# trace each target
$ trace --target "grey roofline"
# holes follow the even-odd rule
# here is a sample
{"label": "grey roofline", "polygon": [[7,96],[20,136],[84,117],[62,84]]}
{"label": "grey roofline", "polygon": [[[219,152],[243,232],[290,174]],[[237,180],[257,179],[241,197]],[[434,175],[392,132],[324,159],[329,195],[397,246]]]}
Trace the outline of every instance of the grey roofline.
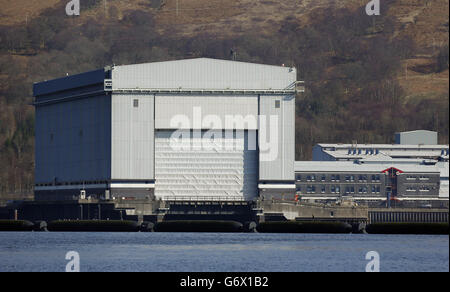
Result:
{"label": "grey roofline", "polygon": [[290,66],[284,66],[267,64],[238,61],[223,59],[209,58],[205,57],[202,57],[198,58],[192,58],[180,59],[164,61],[152,62],[143,63],[131,64],[127,64],[117,65],[116,63],[115,67],[128,66],[138,65],[149,64],[168,63],[169,62],[180,62],[187,61],[200,60],[204,59],[205,60],[211,60],[225,62],[229,62],[245,64],[250,64],[262,66],[267,66],[271,67],[284,68],[288,69],[291,68],[295,70],[296,70],[296,67]]}
{"label": "grey roofline", "polygon": [[[286,67],[273,65],[243,62],[220,59],[206,58],[193,58],[189,59],[185,59],[147,63],[112,66],[113,67],[108,66],[102,69],[95,70],[78,74],[41,82],[35,83],[33,85],[33,96],[38,98],[39,97],[53,94],[73,89],[82,88],[97,85],[105,85],[105,91],[109,91],[104,82],[111,79],[111,73],[114,67],[123,67],[148,64],[152,64],[176,62],[186,62],[197,60],[213,60],[217,62],[229,63],[231,62],[245,64],[251,64],[261,66],[270,67],[285,68],[291,70],[296,70],[296,68],[287,66]],[[272,94],[277,94],[281,93],[286,94],[295,94],[297,91],[303,92],[301,89],[297,90],[296,86],[297,82],[293,83],[294,89],[286,89],[278,91],[273,90]],[[209,90],[194,90],[203,93]],[[264,94],[270,94],[269,90],[268,92],[264,92]],[[222,90],[222,94],[226,92],[226,90]],[[159,92],[161,91],[155,90],[155,91]]]}
{"label": "grey roofline", "polygon": [[79,74],[69,76],[46,81],[33,84],[33,96],[37,97],[67,90],[77,88],[89,86],[97,84],[103,84],[105,79],[109,73],[108,66],[107,68],[87,72]]}
{"label": "grey roofline", "polygon": [[419,133],[423,132],[430,133],[434,133],[438,134],[437,133],[436,131],[426,130],[421,129],[419,130],[404,131],[400,132],[395,132],[395,134],[413,133]]}

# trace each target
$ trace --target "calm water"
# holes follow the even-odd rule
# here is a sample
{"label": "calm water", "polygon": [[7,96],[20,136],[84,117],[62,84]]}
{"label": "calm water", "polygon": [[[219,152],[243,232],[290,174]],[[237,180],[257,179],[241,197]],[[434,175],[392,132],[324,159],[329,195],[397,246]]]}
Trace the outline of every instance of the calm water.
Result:
{"label": "calm water", "polygon": [[65,256],[68,251],[77,251],[80,255],[80,271],[166,271],[189,272],[247,272],[320,271],[364,271],[367,263],[365,256],[368,251],[377,251],[380,255],[380,271],[449,271],[449,236],[374,235],[280,234],[257,234],[181,233],[56,233],[52,232],[42,233],[21,232],[17,233],[0,232],[0,271],[64,271],[67,263]]}

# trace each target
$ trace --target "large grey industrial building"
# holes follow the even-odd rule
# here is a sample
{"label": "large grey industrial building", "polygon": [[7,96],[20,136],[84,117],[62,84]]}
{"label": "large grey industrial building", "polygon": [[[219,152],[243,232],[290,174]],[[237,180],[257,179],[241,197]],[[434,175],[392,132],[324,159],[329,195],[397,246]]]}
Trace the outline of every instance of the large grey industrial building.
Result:
{"label": "large grey industrial building", "polygon": [[109,67],[103,69],[35,84],[36,132],[35,200],[77,200],[86,196],[102,199],[184,201],[252,201],[256,199],[293,199],[296,193],[300,198],[322,201],[335,201],[347,196],[359,201],[380,202],[394,196],[397,200],[428,201],[448,201],[449,180],[448,145],[437,145],[437,133],[429,131],[415,131],[396,134],[396,144],[318,144],[313,148],[313,162],[295,162],[295,93],[303,90],[295,68],[201,58],[185,60]]}
{"label": "large grey industrial building", "polygon": [[[35,84],[36,132],[35,200],[73,200],[84,194],[109,199],[116,197],[127,199],[169,199],[182,198],[228,200],[252,200],[265,192],[294,192],[295,124],[295,96],[297,85],[295,68],[202,58],[185,60],[109,67],[103,69]],[[189,147],[176,147],[182,139]]]}

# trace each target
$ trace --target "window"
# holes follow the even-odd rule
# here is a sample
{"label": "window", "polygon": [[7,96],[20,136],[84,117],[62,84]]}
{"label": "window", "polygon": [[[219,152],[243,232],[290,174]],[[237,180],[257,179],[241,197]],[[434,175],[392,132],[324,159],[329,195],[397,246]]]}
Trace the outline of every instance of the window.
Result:
{"label": "window", "polygon": [[336,181],[340,181],[340,175],[336,175]]}
{"label": "window", "polygon": [[335,181],[336,180],[335,175],[332,175],[331,177],[331,181]]}
{"label": "window", "polygon": [[312,185],[308,186],[307,187],[307,193],[316,193],[316,189],[315,186],[310,186]]}
{"label": "window", "polygon": [[322,182],[326,181],[326,175],[322,175],[321,180]]}
{"label": "window", "polygon": [[316,176],[314,175],[311,176],[311,181],[315,181],[316,180]]}
{"label": "window", "polygon": [[340,193],[340,188],[338,185],[336,188],[336,193]]}
{"label": "window", "polygon": [[301,181],[302,177],[302,176],[297,174],[296,177],[296,181]]}
{"label": "window", "polygon": [[326,187],[324,186],[322,186],[321,191],[321,192],[323,195],[326,191]]}
{"label": "window", "polygon": [[296,192],[301,192],[301,186],[296,186]]}
{"label": "window", "polygon": [[133,102],[133,106],[136,108],[140,107],[139,106],[139,100],[138,99],[134,99]]}
{"label": "window", "polygon": [[276,100],[275,103],[275,108],[280,108],[280,104],[281,104],[280,100]]}
{"label": "window", "polygon": [[335,193],[336,191],[336,190],[335,186],[331,186],[331,193]]}
{"label": "window", "polygon": [[308,182],[311,181],[311,176],[309,175],[308,174],[307,179]]}
{"label": "window", "polygon": [[368,189],[367,186],[360,186],[359,189],[359,193],[363,194],[367,194],[368,193]]}

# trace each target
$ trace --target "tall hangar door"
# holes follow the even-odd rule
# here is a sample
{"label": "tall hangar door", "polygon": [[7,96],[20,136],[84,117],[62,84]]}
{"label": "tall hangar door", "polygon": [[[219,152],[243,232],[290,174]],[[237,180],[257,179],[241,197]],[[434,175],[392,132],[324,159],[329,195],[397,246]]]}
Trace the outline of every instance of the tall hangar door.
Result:
{"label": "tall hangar door", "polygon": [[196,134],[193,130],[184,131],[185,138],[172,131],[160,130],[155,133],[155,194],[157,198],[167,199],[175,197],[183,199],[208,199],[212,197],[223,200],[230,199],[234,200],[239,199],[251,200],[257,196],[258,154],[257,150],[249,150],[248,139],[256,135],[256,131],[247,131],[227,136],[224,131],[215,131],[213,136],[211,132],[203,131]]}
{"label": "tall hangar door", "polygon": [[[258,161],[259,157],[256,145],[257,137],[257,125],[246,126],[233,131],[226,127],[195,126],[198,121],[196,117],[201,116],[204,122],[209,115],[213,115],[224,121],[226,115],[239,115],[245,117],[257,117],[258,105],[257,96],[155,96],[155,196],[164,200],[176,197],[181,199],[204,200],[213,198],[217,200],[237,199],[252,200],[258,196]],[[183,115],[190,124],[174,125],[172,117]],[[203,130],[192,130],[192,128],[201,129]],[[174,130],[181,128],[185,130]]]}

